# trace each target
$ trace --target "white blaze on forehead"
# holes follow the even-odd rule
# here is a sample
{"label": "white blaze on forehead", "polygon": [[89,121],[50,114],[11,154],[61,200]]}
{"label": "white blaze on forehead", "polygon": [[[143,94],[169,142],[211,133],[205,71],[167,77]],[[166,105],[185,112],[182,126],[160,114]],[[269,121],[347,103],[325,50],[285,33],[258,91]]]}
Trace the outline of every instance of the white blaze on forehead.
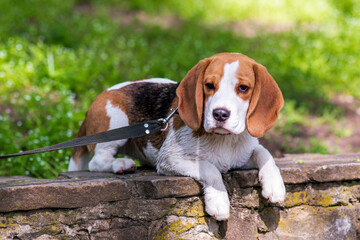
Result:
{"label": "white blaze on forehead", "polygon": [[239,66],[239,61],[236,61],[229,64],[225,64],[224,69],[224,74],[222,78],[220,84],[220,88],[221,86],[222,85],[229,85],[234,89],[237,82],[236,74],[238,70]]}
{"label": "white blaze on forehead", "polygon": [[207,102],[205,106],[205,116],[204,127],[206,131],[216,127],[216,121],[213,116],[213,110],[219,108],[223,108],[230,111],[230,116],[223,126],[227,130],[233,133],[238,134],[245,130],[245,126],[246,114],[248,109],[249,103],[240,98],[237,94],[235,88],[238,82],[238,80],[236,76],[239,69],[239,60],[234,62],[225,64],[224,67],[224,72],[219,84],[219,88],[218,89],[213,96],[209,97]]}
{"label": "white blaze on forehead", "polygon": [[232,101],[236,98],[237,98],[235,91],[235,87],[237,83],[236,73],[239,67],[239,63],[240,62],[236,61],[229,64],[228,63],[224,65],[224,73],[220,81],[219,88],[215,94],[214,95],[212,100],[213,102],[213,109],[218,108],[224,108],[230,110],[231,102]]}

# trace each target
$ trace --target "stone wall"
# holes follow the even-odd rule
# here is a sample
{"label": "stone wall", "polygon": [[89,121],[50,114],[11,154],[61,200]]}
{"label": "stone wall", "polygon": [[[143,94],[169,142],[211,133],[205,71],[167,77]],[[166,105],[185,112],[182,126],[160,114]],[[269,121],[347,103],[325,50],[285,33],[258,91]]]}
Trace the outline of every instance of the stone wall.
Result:
{"label": "stone wall", "polygon": [[139,169],[136,174],[120,175],[83,172],[61,173],[58,178],[50,180],[21,177],[0,178],[0,239],[163,239],[292,239],[360,239],[360,154],[327,156],[315,155],[289,155],[276,161],[281,170],[287,189],[287,195],[284,203],[277,205],[270,204],[260,196],[260,189],[257,177],[257,170],[241,170],[231,171],[223,176],[231,199],[231,218],[227,221],[219,222],[208,216],[204,211],[204,205],[200,185],[191,178],[159,176],[152,170]]}

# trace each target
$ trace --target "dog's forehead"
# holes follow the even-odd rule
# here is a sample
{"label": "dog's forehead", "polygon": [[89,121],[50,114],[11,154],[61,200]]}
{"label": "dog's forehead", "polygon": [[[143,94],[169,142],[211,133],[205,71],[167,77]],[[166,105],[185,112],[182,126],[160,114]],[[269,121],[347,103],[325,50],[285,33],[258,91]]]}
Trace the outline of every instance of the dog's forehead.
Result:
{"label": "dog's forehead", "polygon": [[249,77],[254,76],[253,66],[256,62],[252,59],[244,55],[240,54],[233,54],[230,53],[226,54],[218,54],[213,56],[211,61],[209,65],[206,70],[206,74],[213,75],[218,75],[222,76],[224,73],[224,69],[226,64],[230,64],[236,62],[238,62],[238,68],[236,74],[237,76],[241,77],[245,77],[245,76]]}

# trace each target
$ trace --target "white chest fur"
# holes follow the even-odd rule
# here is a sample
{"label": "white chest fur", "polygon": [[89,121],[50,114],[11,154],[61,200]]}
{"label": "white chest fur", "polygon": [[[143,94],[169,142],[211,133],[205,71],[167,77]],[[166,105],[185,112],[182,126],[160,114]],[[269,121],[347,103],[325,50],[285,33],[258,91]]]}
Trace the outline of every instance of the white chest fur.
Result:
{"label": "white chest fur", "polygon": [[203,156],[202,159],[210,161],[213,164],[221,171],[219,172],[225,172],[233,168],[240,168],[247,163],[251,156],[254,149],[258,145],[258,140],[250,136],[250,135],[246,130],[242,133],[237,135],[205,135],[199,138],[200,145],[199,154]]}
{"label": "white chest fur", "polygon": [[205,135],[198,137],[194,137],[190,128],[185,126],[175,131],[171,129],[161,149],[160,149],[157,161],[157,165],[171,171],[172,167],[176,168],[176,164],[185,164],[186,161],[197,162],[207,161],[214,165],[220,172],[225,172],[232,168],[239,168],[246,164],[250,158],[254,148],[258,145],[258,140],[254,138],[245,130],[242,134],[234,135],[228,135],[224,136],[220,135]]}

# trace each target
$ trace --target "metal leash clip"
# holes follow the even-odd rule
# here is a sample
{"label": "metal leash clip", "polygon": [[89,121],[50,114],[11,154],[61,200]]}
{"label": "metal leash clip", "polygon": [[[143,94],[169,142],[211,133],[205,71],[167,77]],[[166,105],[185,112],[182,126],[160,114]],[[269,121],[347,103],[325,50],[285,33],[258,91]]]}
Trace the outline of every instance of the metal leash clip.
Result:
{"label": "metal leash clip", "polygon": [[157,120],[162,124],[160,125],[166,125],[161,129],[159,130],[163,131],[166,131],[168,129],[169,123],[170,118],[174,116],[173,115],[177,112],[178,108],[177,106],[166,118],[161,118]]}

